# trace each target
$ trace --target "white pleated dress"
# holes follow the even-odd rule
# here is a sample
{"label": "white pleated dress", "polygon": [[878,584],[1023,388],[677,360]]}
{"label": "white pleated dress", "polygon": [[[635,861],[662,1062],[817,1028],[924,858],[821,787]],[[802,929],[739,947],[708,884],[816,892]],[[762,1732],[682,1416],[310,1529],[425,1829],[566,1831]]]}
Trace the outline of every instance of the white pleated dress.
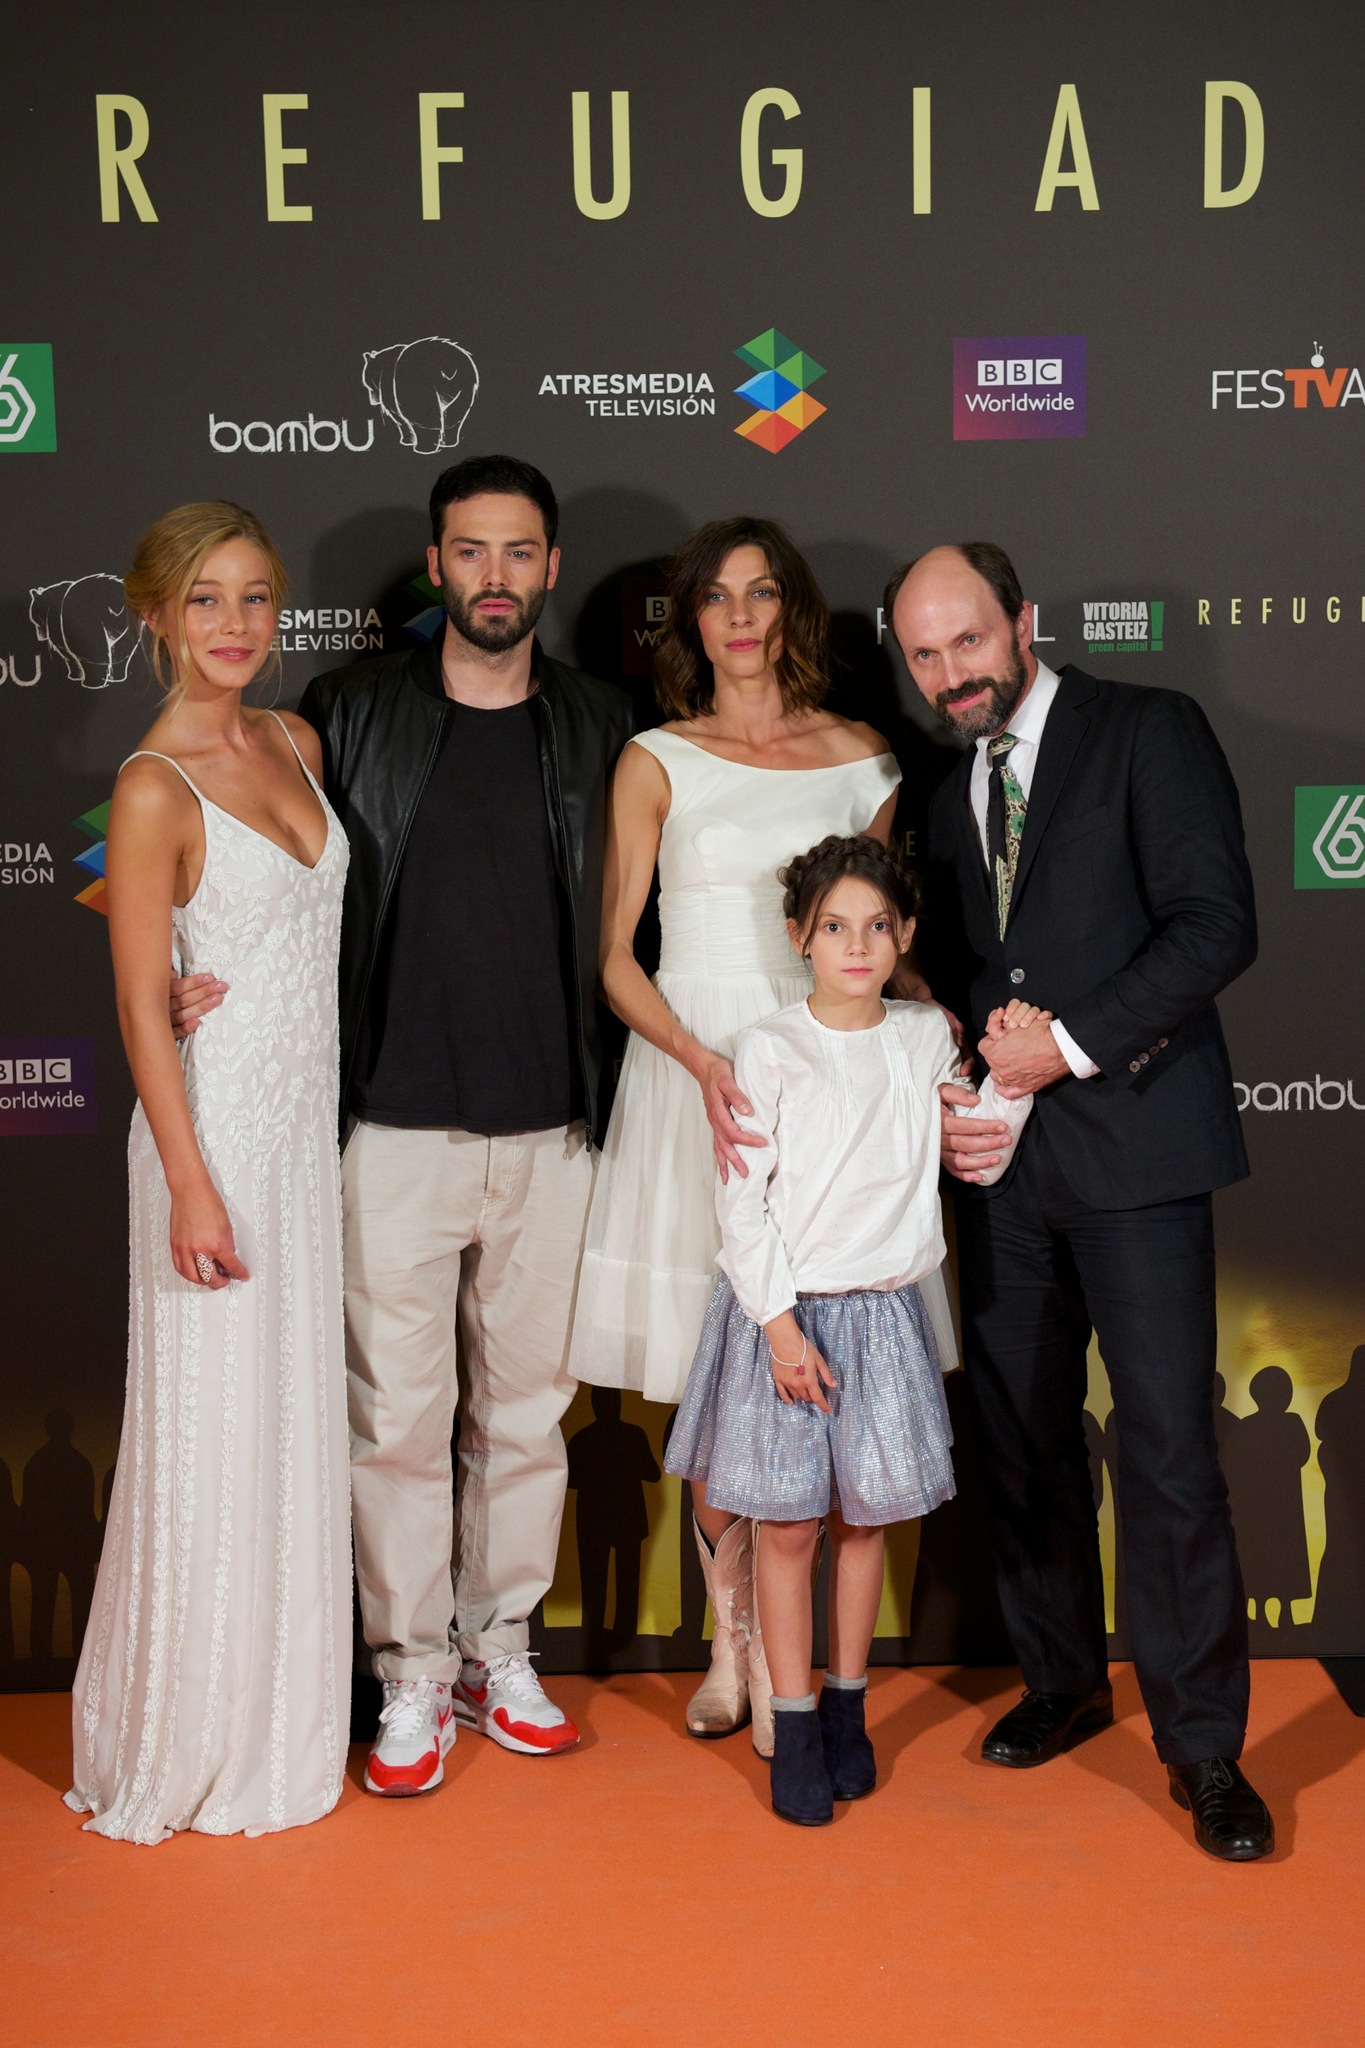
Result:
{"label": "white pleated dress", "polygon": [[[659,848],[661,955],[655,986],[678,1020],[704,1045],[731,1058],[740,1031],[807,995],[812,977],[788,942],[778,870],[827,835],[864,832],[901,779],[890,753],[813,771],[769,770],[727,760],[676,734],[651,730],[632,741],[654,754],[669,778],[671,797]],[[640,1390],[646,1398],[671,1403],[680,1400],[717,1274],[716,1166],[701,1090],[678,1063],[632,1032],[629,1038],[590,1209],[571,1346],[570,1372],[582,1382]]]}
{"label": "white pleated dress", "polygon": [[96,1590],[73,1693],[74,1784],[66,1799],[102,1835],[153,1845],[179,1830],[257,1835],[315,1820],[334,1806],[342,1790],[349,1716],[351,1573],[338,1151],[337,948],[348,845],[329,806],[325,850],[312,870],[197,792],[204,816],[205,862],[199,889],[173,920],[179,972],[215,971],[230,991],[182,1047],[187,1090],[199,1144],[227,1208],[249,1281],[212,1291],[179,1278],[169,1260],[169,1191],[143,1108],[135,1108],[129,1142],[131,1231],[129,1365],[123,1429]]}

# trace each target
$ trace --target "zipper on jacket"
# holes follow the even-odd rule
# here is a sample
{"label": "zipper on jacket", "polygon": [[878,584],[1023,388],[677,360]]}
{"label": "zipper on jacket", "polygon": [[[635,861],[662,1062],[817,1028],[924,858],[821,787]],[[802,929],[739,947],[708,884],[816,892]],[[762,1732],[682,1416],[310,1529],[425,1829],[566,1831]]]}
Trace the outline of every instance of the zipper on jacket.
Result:
{"label": "zipper on jacket", "polygon": [[583,1027],[583,1011],[578,927],[566,854],[567,836],[563,816],[558,761],[557,743],[551,706],[542,694],[541,702],[543,709],[542,728],[547,741],[551,767],[554,816],[565,897],[570,927],[570,949],[574,970],[573,983],[574,1021],[584,1098],[586,1140],[590,1147],[594,1134],[593,1120],[595,1101],[590,1082]]}

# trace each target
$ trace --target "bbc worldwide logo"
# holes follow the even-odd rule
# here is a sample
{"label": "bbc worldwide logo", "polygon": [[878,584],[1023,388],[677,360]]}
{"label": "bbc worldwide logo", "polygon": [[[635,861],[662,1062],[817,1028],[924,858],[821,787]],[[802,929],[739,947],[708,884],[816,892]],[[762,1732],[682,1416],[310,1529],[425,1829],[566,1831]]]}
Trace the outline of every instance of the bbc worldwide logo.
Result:
{"label": "bbc worldwide logo", "polygon": [[52,352],[51,344],[0,344],[0,452],[54,452],[57,447]]}
{"label": "bbc worldwide logo", "polygon": [[1295,889],[1365,888],[1365,786],[1301,786],[1295,789],[1294,877]]}
{"label": "bbc worldwide logo", "polygon": [[49,1038],[0,1038],[0,1135],[32,1135],[90,1133],[97,1130],[94,1041],[88,1037],[57,1037]]}
{"label": "bbc worldwide logo", "polygon": [[1084,437],[1086,429],[1086,342],[1084,336],[964,337],[953,341],[954,440]]}

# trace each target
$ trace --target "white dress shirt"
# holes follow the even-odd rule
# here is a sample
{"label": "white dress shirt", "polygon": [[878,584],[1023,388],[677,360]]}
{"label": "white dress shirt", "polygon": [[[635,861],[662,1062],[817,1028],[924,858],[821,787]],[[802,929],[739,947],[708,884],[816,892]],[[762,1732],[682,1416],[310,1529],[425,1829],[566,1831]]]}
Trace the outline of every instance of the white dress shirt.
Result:
{"label": "white dress shirt", "polygon": [[[817,1021],[804,999],[741,1033],[735,1055],[734,1076],[754,1111],[739,1124],[768,1140],[764,1149],[746,1150],[747,1179],[734,1174],[715,1191],[723,1244],[718,1259],[745,1313],[761,1326],[793,1306],[799,1294],[893,1290],[927,1278],[945,1259],[939,1194],[940,1112],[937,1083],[957,1080],[961,1058],[942,1010],[927,1002],[885,1001],[882,1023],[863,1031],[838,1031]],[[976,1115],[1007,1120],[1016,1136],[1031,1107],[1032,1097],[1005,1103],[987,1080]]]}
{"label": "white dress shirt", "polygon": [[[1031,789],[1044,727],[1058,687],[1057,675],[1040,660],[1033,683],[1007,724],[1016,741],[1007,758],[1027,802]],[[990,764],[987,752],[990,736],[975,740],[976,755],[971,772],[969,795],[984,858],[989,862],[987,816]],[[1074,1077],[1091,1079],[1101,1071],[1065,1029],[1060,1020],[1054,1019],[1051,1025],[1053,1036]]]}

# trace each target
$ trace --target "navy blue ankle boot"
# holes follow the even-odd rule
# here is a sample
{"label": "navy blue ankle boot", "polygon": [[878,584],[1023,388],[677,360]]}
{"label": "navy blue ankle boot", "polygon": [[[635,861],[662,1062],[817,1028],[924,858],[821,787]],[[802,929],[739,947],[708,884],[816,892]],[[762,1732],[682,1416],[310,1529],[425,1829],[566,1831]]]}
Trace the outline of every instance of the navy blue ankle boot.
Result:
{"label": "navy blue ankle boot", "polygon": [[834,1800],[852,1800],[873,1792],[876,1782],[875,1754],[865,1727],[865,1691],[824,1686],[819,1696],[818,1719],[827,1776]]}
{"label": "navy blue ankle boot", "polygon": [[826,1768],[817,1711],[778,1710],[774,1716],[774,1748],[771,1764],[771,1801],[774,1812],[786,1820],[806,1826],[825,1825],[833,1820],[833,1800]]}

